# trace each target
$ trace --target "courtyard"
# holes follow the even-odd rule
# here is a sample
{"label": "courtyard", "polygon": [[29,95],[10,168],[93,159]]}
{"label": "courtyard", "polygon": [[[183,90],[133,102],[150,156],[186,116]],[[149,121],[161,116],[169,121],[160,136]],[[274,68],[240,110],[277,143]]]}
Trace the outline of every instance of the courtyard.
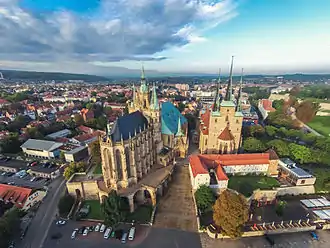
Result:
{"label": "courtyard", "polygon": [[251,176],[245,175],[247,176],[233,176],[229,177],[228,188],[233,189],[241,193],[245,196],[248,197],[252,195],[253,191],[257,189],[266,190],[272,189],[280,186],[280,184],[275,178],[264,176]]}
{"label": "courtyard", "polygon": [[159,227],[167,228],[180,229],[185,231],[196,232],[197,228],[196,216],[194,206],[192,195],[192,190],[190,180],[189,171],[188,167],[179,165],[176,167],[176,171],[173,175],[173,179],[169,184],[168,188],[165,192],[165,194],[160,200],[158,204],[156,213],[154,226]]}

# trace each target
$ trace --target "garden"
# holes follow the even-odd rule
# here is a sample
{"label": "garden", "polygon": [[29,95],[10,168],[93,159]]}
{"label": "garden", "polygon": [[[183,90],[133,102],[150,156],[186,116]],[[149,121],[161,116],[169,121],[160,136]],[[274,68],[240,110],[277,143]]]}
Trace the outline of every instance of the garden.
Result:
{"label": "garden", "polygon": [[315,116],[312,121],[311,121],[306,124],[321,134],[327,136],[327,137],[330,136],[330,116]]}
{"label": "garden", "polygon": [[242,194],[247,197],[251,196],[254,190],[258,189],[265,190],[269,190],[280,186],[279,182],[274,178],[265,176],[250,176],[247,175],[243,176],[233,176],[229,177],[228,189],[229,188],[234,189]]}

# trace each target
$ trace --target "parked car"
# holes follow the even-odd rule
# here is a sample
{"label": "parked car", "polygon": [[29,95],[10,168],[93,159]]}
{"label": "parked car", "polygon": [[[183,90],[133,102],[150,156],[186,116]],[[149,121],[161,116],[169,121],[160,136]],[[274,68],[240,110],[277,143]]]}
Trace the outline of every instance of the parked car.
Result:
{"label": "parked car", "polygon": [[312,230],[311,235],[313,239],[318,241],[319,239],[318,235],[314,232]]}
{"label": "parked car", "polygon": [[111,234],[112,228],[110,227],[108,228],[107,228],[104,234],[104,239],[109,239],[109,238]]}
{"label": "parked car", "polygon": [[103,233],[105,231],[106,227],[103,223],[100,228],[100,232]]}
{"label": "parked car", "polygon": [[78,229],[76,229],[72,232],[71,239],[75,239],[76,235],[77,235]]}
{"label": "parked car", "polygon": [[133,228],[130,228],[128,238],[128,240],[132,241],[133,239],[134,241],[135,231],[135,227],[131,227]]}
{"label": "parked car", "polygon": [[66,221],[64,220],[58,220],[56,223],[56,225],[61,225],[59,226],[64,225],[66,224]]}
{"label": "parked car", "polygon": [[37,178],[36,177],[32,177],[30,180],[30,182],[32,182],[36,181]]}
{"label": "parked car", "polygon": [[121,239],[121,243],[125,244],[127,242],[127,238],[128,234],[125,232],[124,232]]}
{"label": "parked car", "polygon": [[88,227],[86,227],[83,232],[83,236],[87,236],[89,231]]}
{"label": "parked car", "polygon": [[98,223],[95,228],[95,230],[94,228],[95,232],[99,232],[100,228],[102,224],[100,223]]}
{"label": "parked car", "polygon": [[30,166],[32,167],[37,165],[38,163],[35,161],[31,163]]}
{"label": "parked car", "polygon": [[95,228],[94,226],[90,226],[89,229],[90,232],[93,232]]}
{"label": "parked car", "polygon": [[8,182],[8,185],[15,185],[15,182]]}
{"label": "parked car", "polygon": [[16,173],[12,172],[8,172],[6,176],[10,177],[14,175]]}
{"label": "parked car", "polygon": [[11,159],[12,158],[8,157],[3,160],[6,162],[7,162],[11,160]]}
{"label": "parked car", "polygon": [[80,227],[82,228],[78,229],[78,234],[83,234],[83,233],[85,229],[85,227]]}
{"label": "parked car", "polygon": [[7,172],[3,172],[2,171],[1,176],[6,176]]}

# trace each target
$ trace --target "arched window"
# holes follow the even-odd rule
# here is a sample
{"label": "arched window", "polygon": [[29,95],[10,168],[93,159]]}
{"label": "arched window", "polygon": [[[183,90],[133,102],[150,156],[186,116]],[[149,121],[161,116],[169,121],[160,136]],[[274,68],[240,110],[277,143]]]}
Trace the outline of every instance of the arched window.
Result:
{"label": "arched window", "polygon": [[123,180],[122,165],[120,150],[116,150],[116,161],[117,167],[116,165],[117,176],[118,180]]}
{"label": "arched window", "polygon": [[127,178],[130,178],[131,176],[130,160],[130,152],[128,147],[126,147],[125,150],[126,167],[127,174]]}
{"label": "arched window", "polygon": [[105,159],[102,170],[103,174],[107,171],[110,173],[110,177],[113,178],[113,172],[112,174],[113,170],[112,172],[113,165],[112,164],[110,150],[108,149],[104,149],[103,151],[104,155],[104,159]]}

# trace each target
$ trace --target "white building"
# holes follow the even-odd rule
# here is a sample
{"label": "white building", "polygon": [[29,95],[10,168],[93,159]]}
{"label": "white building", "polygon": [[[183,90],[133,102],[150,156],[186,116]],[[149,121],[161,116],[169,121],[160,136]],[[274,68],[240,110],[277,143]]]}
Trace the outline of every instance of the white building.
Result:
{"label": "white building", "polygon": [[268,99],[260,99],[258,103],[258,108],[263,118],[264,121],[268,116],[269,111],[270,112],[274,112],[275,110],[272,106],[272,101]]}
{"label": "white building", "polygon": [[63,138],[69,136],[72,132],[68,129],[65,129],[61,130],[57,132],[52,133],[46,136],[47,137],[53,139],[59,138]]}
{"label": "white building", "polygon": [[54,158],[59,157],[60,153],[60,152],[59,148],[64,144],[62,143],[44,140],[30,139],[25,142],[25,143],[21,145],[21,147],[24,153],[28,156],[38,157],[43,158]]}

